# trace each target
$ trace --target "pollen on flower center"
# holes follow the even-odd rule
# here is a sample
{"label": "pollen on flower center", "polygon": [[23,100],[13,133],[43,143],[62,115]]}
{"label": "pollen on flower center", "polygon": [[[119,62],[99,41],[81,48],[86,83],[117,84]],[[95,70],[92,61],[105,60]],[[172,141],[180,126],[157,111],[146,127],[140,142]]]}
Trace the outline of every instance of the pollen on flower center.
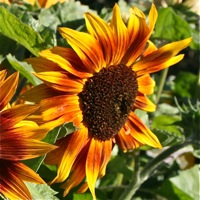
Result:
{"label": "pollen on flower center", "polygon": [[79,94],[80,100],[80,104],[83,114],[83,122],[88,128],[89,132],[93,137],[104,141],[114,137],[118,133],[125,123],[131,110],[133,109],[135,99],[137,95],[138,87],[137,81],[136,74],[132,69],[124,65],[119,65],[115,66],[110,66],[106,68],[101,69],[100,72],[96,73],[90,78],[86,82],[83,91]]}

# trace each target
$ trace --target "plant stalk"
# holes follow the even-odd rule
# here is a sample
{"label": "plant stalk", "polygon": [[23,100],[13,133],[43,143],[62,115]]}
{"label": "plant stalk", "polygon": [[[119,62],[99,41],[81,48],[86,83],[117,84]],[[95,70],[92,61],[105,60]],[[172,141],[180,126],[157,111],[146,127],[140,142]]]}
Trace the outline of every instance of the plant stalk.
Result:
{"label": "plant stalk", "polygon": [[125,190],[120,197],[119,200],[131,200],[136,191],[140,188],[140,187],[162,163],[167,158],[172,154],[190,144],[192,142],[185,142],[185,143],[170,147],[153,159],[142,169],[138,175],[138,173],[136,174],[135,175],[132,181]]}
{"label": "plant stalk", "polygon": [[169,68],[165,68],[162,72],[160,80],[158,89],[156,99],[156,103],[157,105],[159,101],[161,97],[161,96],[164,86],[167,76]]}

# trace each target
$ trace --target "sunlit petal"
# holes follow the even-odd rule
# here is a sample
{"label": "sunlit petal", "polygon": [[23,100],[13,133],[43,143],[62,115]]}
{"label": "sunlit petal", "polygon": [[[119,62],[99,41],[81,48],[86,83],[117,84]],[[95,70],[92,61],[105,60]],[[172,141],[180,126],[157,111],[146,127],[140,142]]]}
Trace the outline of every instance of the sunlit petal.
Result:
{"label": "sunlit petal", "polygon": [[147,145],[158,148],[162,148],[162,147],[158,139],[143,123],[132,111],[129,117],[129,121],[128,119],[127,125],[129,126],[130,130],[130,134],[138,141],[142,144],[145,145]]}
{"label": "sunlit petal", "polygon": [[80,152],[87,143],[88,136],[87,129],[83,128],[85,127],[80,127],[80,130],[79,130],[72,134],[65,136],[68,137],[68,138],[65,151],[63,155],[62,159],[58,165],[58,168],[57,175],[53,181],[51,181],[51,183],[60,182],[64,181],[69,175],[71,169],[75,161],[75,160]]}
{"label": "sunlit petal", "polygon": [[[17,87],[18,80],[19,76],[19,73],[17,72],[15,73],[10,76],[4,81],[0,82],[0,110],[2,110],[10,101],[14,94]],[[5,74],[1,75],[5,78]]]}
{"label": "sunlit petal", "polygon": [[86,24],[88,32],[99,41],[100,45],[101,44],[104,55],[105,60],[107,65],[109,65],[113,64],[112,59],[113,61],[113,56],[115,55],[116,47],[116,40],[115,40],[113,32],[110,26],[103,20],[97,16],[92,13],[86,13],[85,16]]}
{"label": "sunlit petal", "polygon": [[[100,45],[98,41],[89,35],[85,33],[81,32],[78,32],[68,28],[59,28],[59,30],[62,36],[67,39],[68,42],[76,52],[84,64],[87,69],[89,73],[93,73],[97,71],[97,72],[103,67],[101,66],[105,66],[105,62],[103,57],[103,53]],[[84,39],[84,40],[82,39],[83,37]]]}

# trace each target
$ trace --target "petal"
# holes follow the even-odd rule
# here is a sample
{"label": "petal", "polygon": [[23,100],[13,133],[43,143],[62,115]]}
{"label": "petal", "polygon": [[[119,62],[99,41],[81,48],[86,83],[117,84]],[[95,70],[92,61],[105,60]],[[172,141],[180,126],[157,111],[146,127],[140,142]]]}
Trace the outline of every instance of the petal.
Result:
{"label": "petal", "polygon": [[33,68],[35,72],[39,72],[52,71],[61,71],[62,69],[57,63],[53,62],[52,61],[47,59],[48,58],[38,57],[34,57],[26,59],[25,60],[26,62],[32,65]]}
{"label": "petal", "polygon": [[41,108],[40,111],[42,114],[43,120],[45,121],[49,121],[57,118],[63,115],[73,112],[74,114],[75,115],[80,112],[79,101],[79,97],[74,95],[60,95],[62,96],[57,96],[50,98],[42,100],[40,103]]}
{"label": "petal", "polygon": [[[98,72],[104,65],[105,67],[105,63],[102,50],[100,45],[99,42],[90,35],[86,33],[82,32],[80,32],[67,28],[59,28],[59,31],[64,38],[67,39],[67,40],[70,45],[74,50],[82,61],[87,69],[88,72],[93,74],[94,72]],[[84,41],[83,39],[84,37]]]}
{"label": "petal", "polygon": [[143,12],[138,9],[139,8],[134,7],[130,9],[131,15],[128,25],[128,30],[129,32],[131,45],[130,46],[122,61],[124,63],[128,66],[132,65],[138,58],[140,56],[141,56],[144,50],[146,44],[154,28],[155,23],[157,19],[157,11],[153,3],[152,5],[149,14],[149,27],[147,26],[145,16]]}
{"label": "petal", "polygon": [[25,165],[25,164],[18,162],[13,162],[13,172],[19,176],[23,181],[31,182],[39,184],[45,184],[45,183],[41,177],[34,171],[30,168]]}
{"label": "petal", "polygon": [[148,19],[149,23],[150,35],[152,33],[156,23],[158,16],[158,15],[155,5],[152,3],[148,18],[150,19]]}
{"label": "petal", "polygon": [[69,178],[68,179],[61,187],[65,189],[64,193],[64,196],[66,196],[72,188],[73,188],[79,185],[84,179],[86,175],[85,170],[85,166],[86,158],[88,150],[89,144],[88,146],[89,142],[83,149],[80,153],[75,162],[72,168],[72,172]]}
{"label": "petal", "polygon": [[58,148],[53,150],[46,155],[45,159],[45,163],[49,165],[56,165],[61,161],[66,148],[66,145],[68,142],[67,143],[68,137],[64,137],[62,138],[58,140],[57,140],[55,144]]}
{"label": "petal", "polygon": [[76,79],[75,77],[70,78],[70,76],[60,72],[48,71],[50,72],[43,72],[35,74],[36,76],[42,80],[51,87],[58,90],[65,92],[73,93],[77,93],[81,92],[83,88],[83,84],[80,79]]}
{"label": "petal", "polygon": [[[168,62],[168,66],[171,66],[169,65],[174,64],[174,60],[172,60],[170,59],[180,60],[181,57],[174,57],[178,52],[185,48],[190,44],[191,40],[191,38],[189,38],[187,39],[176,42],[171,43],[166,45],[151,53],[144,57],[133,65],[133,69],[137,74],[138,75],[143,75],[145,71],[145,73],[150,73],[155,72],[164,68],[165,68],[166,64],[164,63]],[[159,66],[160,68],[160,69],[158,68]]]}
{"label": "petal", "polygon": [[113,30],[114,34],[115,37],[116,35],[116,40],[117,44],[116,44],[115,57],[113,60],[113,64],[118,64],[121,60],[125,53],[127,49],[129,44],[128,37],[127,28],[124,23],[121,17],[119,6],[116,3],[113,9],[113,14],[110,25]]}
{"label": "petal", "polygon": [[114,37],[113,32],[110,26],[103,20],[99,17],[92,13],[86,13],[85,16],[86,25],[87,29],[90,34],[91,35],[98,40],[101,45],[106,63],[107,65],[108,66],[112,64],[112,60],[115,55],[116,47],[116,42]]}
{"label": "petal", "polygon": [[23,138],[22,135],[11,133],[13,134],[9,134],[9,130],[8,132],[3,132],[1,135],[0,150],[1,148],[0,155],[1,159],[10,160],[15,160],[13,161],[19,160],[23,160],[30,159],[41,156],[50,151],[56,148],[56,147],[47,143],[36,140]]}
{"label": "petal", "polygon": [[111,157],[112,147],[112,140],[107,140],[103,142],[102,143],[102,149],[101,160],[99,173],[99,177],[100,177],[104,176],[106,171],[106,167]]}
{"label": "petal", "polygon": [[[17,87],[19,75],[19,73],[17,72],[8,77],[5,81],[1,82],[0,83],[0,110],[1,110],[9,103],[15,92]],[[4,73],[3,77],[5,75]]]}
{"label": "petal", "polygon": [[83,125],[80,129],[75,132],[71,134],[66,136],[68,139],[66,144],[66,148],[64,153],[62,159],[58,165],[58,167],[57,176],[51,182],[51,183],[62,182],[68,177],[72,167],[77,157],[87,143],[88,137],[88,131]]}
{"label": "petal", "polygon": [[142,110],[149,112],[154,112],[156,109],[156,105],[151,102],[145,95],[139,92],[138,93],[138,94],[135,100],[134,107],[137,108],[141,109]]}
{"label": "petal", "polygon": [[102,149],[104,141],[100,141],[93,138],[91,140],[90,146],[88,152],[86,163],[86,174],[88,186],[92,194],[94,200],[95,198],[96,200],[95,189],[95,184],[99,174],[101,165],[102,151]]}
{"label": "petal", "polygon": [[43,84],[35,86],[26,92],[21,95],[20,98],[21,99],[31,102],[39,103],[42,99],[50,98],[51,97],[63,94],[63,92],[55,90],[51,88],[45,84]]}
{"label": "petal", "polygon": [[162,148],[162,147],[158,139],[143,123],[133,112],[131,112],[128,119],[127,124],[130,129],[130,134],[140,143],[144,145],[148,145],[157,148]]}
{"label": "petal", "polygon": [[144,57],[148,55],[157,50],[157,48],[154,44],[154,43],[149,40],[148,41],[148,46],[146,50],[144,51],[143,55]]}
{"label": "petal", "polygon": [[31,195],[26,186],[19,176],[20,175],[14,172],[16,171],[13,171],[14,167],[12,163],[12,162],[4,160],[0,160],[0,175],[1,173],[0,179],[0,183],[1,193],[10,199],[32,199]]}
{"label": "petal", "polygon": [[179,62],[184,58],[184,54],[180,54],[180,55],[174,57],[163,63],[159,65],[156,65],[152,67],[146,68],[137,72],[138,77],[139,76],[143,75],[147,73],[154,73],[161,70],[173,65],[174,65]]}
{"label": "petal", "polygon": [[153,93],[154,92],[155,82],[150,76],[149,74],[146,74],[137,78],[138,84],[138,91],[144,94],[147,94],[148,95]]}
{"label": "petal", "polygon": [[[23,137],[28,138],[41,140],[45,137],[49,130],[50,129],[44,128],[38,127],[38,126],[35,122],[31,121],[24,120],[20,122],[13,127],[13,129],[9,130],[9,134],[15,134],[17,133],[22,135]],[[8,131],[7,129],[6,131]]]}
{"label": "petal", "polygon": [[[116,142],[123,151],[126,152],[129,150],[131,150],[139,147],[143,145],[135,139],[131,134],[127,133],[128,132],[124,129],[126,128],[122,128],[119,133],[115,136],[116,140]],[[126,127],[128,127],[127,125]]]}
{"label": "petal", "polygon": [[88,185],[86,181],[85,183],[83,183],[79,189],[78,188],[77,193],[85,193],[87,191],[88,187]]}
{"label": "petal", "polygon": [[0,82],[4,81],[6,77],[7,73],[6,70],[1,70],[0,73]]}
{"label": "petal", "polygon": [[[90,76],[92,76],[87,72],[89,71],[79,71],[73,67],[77,66],[75,65],[73,66],[68,59],[72,60],[71,59],[70,56],[76,60],[79,64],[79,65],[83,66],[82,62],[80,60],[78,56],[74,56],[74,54],[76,55],[73,50],[69,50],[68,48],[58,47],[54,47],[54,48],[41,51],[39,54],[40,56],[49,60],[57,64],[63,69],[72,74],[81,78],[86,78]],[[84,69],[83,67],[81,68]]]}
{"label": "petal", "polygon": [[24,119],[25,118],[29,115],[35,111],[40,107],[36,105],[17,105],[13,107],[3,111],[0,113],[1,119],[1,130],[4,130],[13,126]]}

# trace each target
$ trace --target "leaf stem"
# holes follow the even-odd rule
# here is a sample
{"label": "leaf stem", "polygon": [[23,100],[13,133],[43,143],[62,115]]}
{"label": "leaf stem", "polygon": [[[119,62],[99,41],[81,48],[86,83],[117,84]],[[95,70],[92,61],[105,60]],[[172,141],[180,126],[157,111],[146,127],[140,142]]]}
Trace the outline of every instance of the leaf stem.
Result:
{"label": "leaf stem", "polygon": [[140,187],[162,163],[167,158],[172,154],[178,150],[190,144],[191,142],[188,141],[184,143],[170,147],[164,151],[156,157],[149,162],[140,172],[141,173],[136,173],[131,183],[130,184],[122,194],[119,199],[120,200],[131,200],[133,195],[135,194],[135,193]]}
{"label": "leaf stem", "polygon": [[162,72],[159,84],[158,91],[157,92],[156,103],[157,105],[159,101],[161,97],[161,96],[164,86],[168,72],[169,69],[167,68],[165,68]]}

